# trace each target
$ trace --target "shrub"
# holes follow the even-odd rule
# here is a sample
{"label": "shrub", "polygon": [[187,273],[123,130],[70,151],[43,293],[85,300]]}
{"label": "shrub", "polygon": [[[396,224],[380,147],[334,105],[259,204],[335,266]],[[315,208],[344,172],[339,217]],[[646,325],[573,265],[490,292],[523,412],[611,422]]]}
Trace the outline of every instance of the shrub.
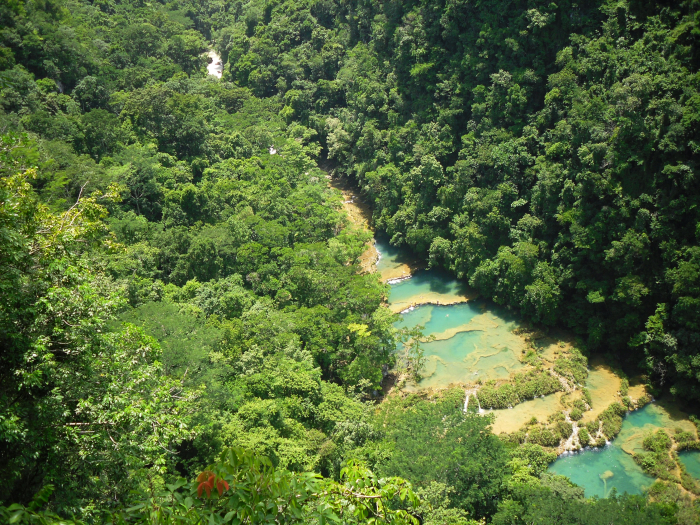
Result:
{"label": "shrub", "polygon": [[600,419],[602,422],[602,431],[607,439],[611,439],[619,433],[622,425],[622,417],[620,417],[626,413],[625,407],[618,403],[613,403],[601,414]]}
{"label": "shrub", "polygon": [[671,475],[671,471],[676,468],[676,463],[671,458],[667,451],[663,451],[661,452],[643,452],[634,454],[633,458],[647,474],[663,479],[672,480],[677,480],[674,476]]}
{"label": "shrub", "polygon": [[557,373],[579,384],[583,384],[588,376],[587,363],[587,359],[577,350],[573,349],[568,357],[561,357],[556,359],[554,369]]}
{"label": "shrub", "polygon": [[592,399],[589,391],[585,388],[581,389],[583,399],[588,406],[592,408]]}
{"label": "shrub", "polygon": [[531,443],[527,443],[520,446],[511,451],[511,457],[525,460],[527,465],[530,467],[532,474],[538,477],[545,473],[550,463],[552,463],[556,458],[556,454],[546,449],[539,445]]}
{"label": "shrub", "polygon": [[514,377],[515,384],[521,399],[530,399],[539,396],[548,395],[563,389],[561,382],[547,371],[531,371],[524,374],[519,374]]}
{"label": "shrub", "polygon": [[571,423],[565,421],[561,421],[556,424],[555,428],[558,433],[562,439],[568,439],[572,435],[573,431],[573,427]]}
{"label": "shrub", "polygon": [[590,436],[586,428],[587,427],[580,427],[579,430],[578,435],[579,441],[582,447],[587,447],[590,442]]}
{"label": "shrub", "polygon": [[532,366],[536,366],[540,362],[536,352],[532,349],[528,349],[527,352],[522,361],[526,364],[528,364]]}
{"label": "shrub", "polygon": [[541,427],[530,430],[528,437],[528,442],[538,444],[547,447],[555,447],[559,445],[560,441],[560,437],[551,428]]}
{"label": "shrub", "polygon": [[676,449],[679,451],[688,450],[700,450],[700,441],[697,440],[694,433],[677,428],[675,430],[675,434],[673,438],[677,445]]}
{"label": "shrub", "polygon": [[621,429],[622,423],[622,418],[618,417],[612,417],[607,419],[602,420],[602,431],[604,436],[609,440],[614,438],[618,434]]}
{"label": "shrub", "polygon": [[547,395],[563,389],[561,382],[545,370],[532,370],[527,372],[514,375],[511,382],[505,383],[497,386],[495,381],[489,381],[480,389],[478,395],[482,408],[494,408],[501,409],[511,407],[527,399],[531,399],[537,396]]}
{"label": "shrub", "polygon": [[621,380],[620,393],[623,397],[628,395],[629,387],[629,382],[627,378],[622,378]]}
{"label": "shrub", "polygon": [[658,430],[657,433],[646,435],[643,441],[643,446],[645,450],[653,452],[664,452],[670,450],[672,443],[671,439],[666,432],[662,430]]}
{"label": "shrub", "polygon": [[593,446],[598,447],[602,447],[606,445],[606,440],[605,436],[601,436],[594,440],[593,445]]}
{"label": "shrub", "polygon": [[509,443],[519,445],[525,442],[526,436],[525,432],[521,431],[517,431],[509,434],[507,433],[501,433],[498,437],[505,443]]}
{"label": "shrub", "polygon": [[638,406],[641,407],[645,405],[650,402],[650,398],[647,395],[643,394],[637,401]]}
{"label": "shrub", "polygon": [[653,454],[645,453],[640,453],[634,454],[634,460],[641,466],[644,471],[650,473],[657,469],[657,464],[655,458]]}
{"label": "shrub", "polygon": [[700,495],[700,484],[691,476],[688,473],[685,469],[681,463],[681,475],[680,477],[681,481],[681,485],[683,488],[696,495]]}
{"label": "shrub", "polygon": [[551,423],[562,421],[565,421],[565,416],[562,412],[558,411],[554,413],[553,413],[548,416],[548,421]]}
{"label": "shrub", "polygon": [[496,387],[493,382],[489,382],[481,388],[478,393],[478,397],[482,408],[494,408],[501,409],[513,406],[520,402],[520,398],[514,385],[510,383],[506,383]]}
{"label": "shrub", "polygon": [[590,434],[595,435],[597,434],[600,427],[600,422],[597,420],[593,421],[591,421],[586,423],[586,428]]}
{"label": "shrub", "polygon": [[676,463],[671,457],[669,453],[672,445],[672,440],[664,430],[658,430],[657,432],[646,435],[643,441],[643,447],[646,452],[634,454],[633,458],[642,468],[648,474],[664,479],[677,480],[671,473],[676,467]]}
{"label": "shrub", "polygon": [[570,413],[570,418],[574,421],[579,421],[583,416],[583,412],[577,407],[575,407]]}

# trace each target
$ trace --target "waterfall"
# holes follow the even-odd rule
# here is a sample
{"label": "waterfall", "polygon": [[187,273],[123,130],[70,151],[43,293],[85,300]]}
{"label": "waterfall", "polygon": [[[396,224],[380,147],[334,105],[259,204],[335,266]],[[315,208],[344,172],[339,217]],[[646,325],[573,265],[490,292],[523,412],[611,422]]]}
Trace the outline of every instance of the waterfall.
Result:
{"label": "waterfall", "polygon": [[484,411],[481,407],[477,396],[475,392],[474,396],[476,400],[478,405],[478,409],[479,413],[483,413]]}
{"label": "waterfall", "polygon": [[463,411],[466,413],[468,409],[469,400],[470,396],[474,397],[477,403],[478,409],[478,413],[482,413],[486,412],[481,408],[480,403],[480,402],[476,393],[478,389],[474,389],[470,391],[465,391],[465,399]]}

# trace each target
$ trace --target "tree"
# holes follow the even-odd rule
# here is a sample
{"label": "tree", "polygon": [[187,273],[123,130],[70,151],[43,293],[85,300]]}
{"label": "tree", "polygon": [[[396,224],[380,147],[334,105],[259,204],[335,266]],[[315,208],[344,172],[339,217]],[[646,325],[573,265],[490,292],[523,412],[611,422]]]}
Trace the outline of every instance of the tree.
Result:
{"label": "tree", "polygon": [[117,116],[103,109],[94,109],[81,116],[82,134],[83,136],[81,145],[83,150],[91,155],[95,160],[99,161],[102,157],[114,154],[119,149],[121,145],[126,144],[130,137],[128,133],[123,129]]}
{"label": "tree", "polygon": [[396,401],[383,410],[382,417],[387,426],[387,438],[394,444],[392,456],[381,468],[382,472],[400,476],[410,480],[419,487],[427,487],[434,481],[453,487],[454,491],[450,498],[453,507],[464,509],[470,517],[488,516],[496,510],[501,485],[506,474],[507,453],[499,439],[490,432],[491,417],[463,412],[463,391],[450,391],[440,399],[431,402],[408,398],[402,402]]}
{"label": "tree", "polygon": [[[105,334],[105,321],[124,303],[119,291],[103,276],[90,270],[87,251],[116,247],[106,235],[104,207],[99,203],[117,198],[113,188],[106,194],[80,195],[78,201],[65,212],[55,214],[38,201],[28,181],[35,171],[23,168],[16,151],[28,144],[5,136],[2,163],[0,219],[3,246],[0,288],[4,301],[0,310],[2,361],[0,398],[2,402],[0,469],[5,473],[0,488],[1,500],[29,501],[44,484],[51,483],[62,487],[53,505],[60,510],[75,513],[85,501],[124,501],[131,490],[150,476],[161,474],[171,458],[171,447],[190,434],[181,411],[195,398],[177,382],[164,377],[158,360],[160,349],[155,342],[131,327],[119,334]],[[99,477],[108,484],[96,483]]]}

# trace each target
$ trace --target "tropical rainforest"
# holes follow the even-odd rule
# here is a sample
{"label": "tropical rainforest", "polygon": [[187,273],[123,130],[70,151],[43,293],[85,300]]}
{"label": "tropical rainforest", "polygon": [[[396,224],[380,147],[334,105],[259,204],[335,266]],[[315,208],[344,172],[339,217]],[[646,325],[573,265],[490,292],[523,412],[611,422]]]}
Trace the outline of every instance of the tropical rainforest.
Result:
{"label": "tropical rainforest", "polygon": [[[700,399],[700,1],[688,0],[172,0],[3,0],[0,4],[0,521],[11,523],[194,523],[629,524],[699,523],[700,508],[659,481],[646,495],[589,498],[566,478],[545,472],[555,454],[537,443],[515,443],[492,434],[490,417],[462,411],[464,392],[457,389],[428,400],[420,395],[382,399],[388,371],[409,364],[397,358],[396,347],[414,337],[385,306],[388,286],[358,264],[371,235],[348,221],[339,192],[328,185],[328,167],[357,187],[373,206],[373,227],[435,268],[444,269],[534,326],[569,329],[589,352],[613,351],[624,365],[646,374],[655,388],[693,404]],[[207,53],[212,49],[222,58],[223,77],[207,75]]]}

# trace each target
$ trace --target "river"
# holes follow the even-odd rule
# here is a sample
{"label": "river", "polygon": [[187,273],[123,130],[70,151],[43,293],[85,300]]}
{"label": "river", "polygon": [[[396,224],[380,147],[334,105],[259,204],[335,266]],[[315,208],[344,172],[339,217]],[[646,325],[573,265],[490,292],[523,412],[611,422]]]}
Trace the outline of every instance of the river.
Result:
{"label": "river", "polygon": [[[424,336],[433,336],[434,340],[422,344],[426,361],[419,382],[408,382],[402,387],[404,391],[438,390],[450,387],[459,387],[470,393],[478,391],[477,380],[507,379],[511,373],[526,369],[521,359],[528,346],[528,341],[517,333],[518,319],[507,311],[477,297],[468,287],[447,273],[433,269],[425,270],[421,261],[399,248],[390,245],[387,239],[377,234],[360,260],[363,271],[375,271],[391,286],[387,304],[391,310],[403,315],[397,327],[424,325]],[[607,497],[615,488],[620,493],[640,494],[654,481],[634,461],[631,454],[640,451],[643,436],[661,428],[672,434],[677,427],[697,434],[694,425],[669,402],[650,403],[625,417],[620,434],[603,448],[587,448],[579,452],[562,454],[549,468],[549,472],[565,475],[584,489],[587,496]],[[479,410],[494,415],[493,431],[497,434],[515,432],[533,418],[545,422],[548,416],[565,409],[561,402],[564,391],[525,401],[510,409],[498,410]],[[586,386],[592,398],[592,409],[585,412],[581,423],[596,420],[602,411],[612,403],[620,401],[621,379],[604,360],[597,358],[590,360]],[[372,209],[359,197],[357,189],[329,176],[331,185],[342,192],[344,208],[355,227],[370,229]],[[547,365],[552,365],[556,357],[573,346],[571,335],[554,331],[552,336],[538,338],[536,342],[537,353]],[[700,452],[680,452],[679,459],[691,475],[700,480]],[[635,400],[645,393],[644,385],[633,381],[628,394]]]}
{"label": "river", "polygon": [[[613,441],[601,448],[589,448],[579,453],[569,454],[559,457],[549,468],[550,472],[565,475],[578,485],[584,488],[586,496],[608,497],[614,487],[620,493],[640,494],[654,482],[654,478],[645,474],[632,458],[633,453],[642,452],[642,442],[645,435],[664,429],[672,432],[676,427],[695,433],[694,425],[688,420],[686,415],[679,412],[671,405],[664,403],[649,403],[643,408],[630,413],[624,419],[621,431]],[[700,464],[697,452],[687,452],[680,455],[690,474],[700,479]]]}
{"label": "river", "polygon": [[416,270],[409,257],[400,250],[389,245],[388,241],[380,237],[374,240],[379,257],[375,267],[384,280],[390,283],[389,308],[402,314],[402,320],[397,323],[398,327],[423,325],[425,336],[433,336],[434,340],[422,344],[426,361],[420,382],[408,383],[404,388],[412,391],[429,388],[434,389],[446,388],[452,385],[463,386],[474,383],[478,380],[507,379],[511,373],[523,368],[520,358],[525,349],[525,340],[513,333],[518,321],[504,311],[497,310],[485,301],[477,299],[464,284],[442,271],[434,269]]}
{"label": "river", "polygon": [[214,76],[218,78],[222,78],[223,68],[223,64],[221,58],[214,50],[210,50],[207,54],[208,60],[207,68],[208,74]]}
{"label": "river", "polygon": [[[390,285],[389,307],[394,311],[403,313],[397,327],[424,325],[424,336],[434,336],[434,341],[423,343],[426,362],[419,382],[409,382],[402,388],[406,391],[435,390],[457,385],[473,392],[476,380],[507,379],[512,373],[526,368],[520,359],[526,348],[526,340],[513,331],[520,326],[516,317],[486,301],[475,298],[468,288],[449,275],[438,270],[416,270],[417,264],[407,255],[381,238],[374,239],[379,258],[375,268]],[[643,408],[627,415],[624,419],[621,432],[612,442],[601,448],[587,448],[576,453],[564,453],[549,468],[549,472],[565,475],[584,489],[587,496],[608,497],[615,488],[618,493],[640,494],[654,482],[633,460],[632,453],[640,452],[644,435],[662,428],[672,433],[676,428],[696,432],[688,417],[667,403],[650,403]],[[506,410],[480,410],[495,415],[494,433],[515,432],[534,417],[545,422],[548,416],[563,409],[560,400],[565,393],[559,392],[551,395],[526,401]],[[593,409],[585,413],[582,422],[593,421],[612,403],[619,400],[620,378],[603,360],[593,358],[590,362],[586,386],[591,395]],[[700,452],[682,452],[679,457],[690,474],[700,479]],[[565,343],[555,338],[540,345],[540,356],[551,361]],[[630,387],[630,394],[637,398],[644,392],[642,384]]]}

